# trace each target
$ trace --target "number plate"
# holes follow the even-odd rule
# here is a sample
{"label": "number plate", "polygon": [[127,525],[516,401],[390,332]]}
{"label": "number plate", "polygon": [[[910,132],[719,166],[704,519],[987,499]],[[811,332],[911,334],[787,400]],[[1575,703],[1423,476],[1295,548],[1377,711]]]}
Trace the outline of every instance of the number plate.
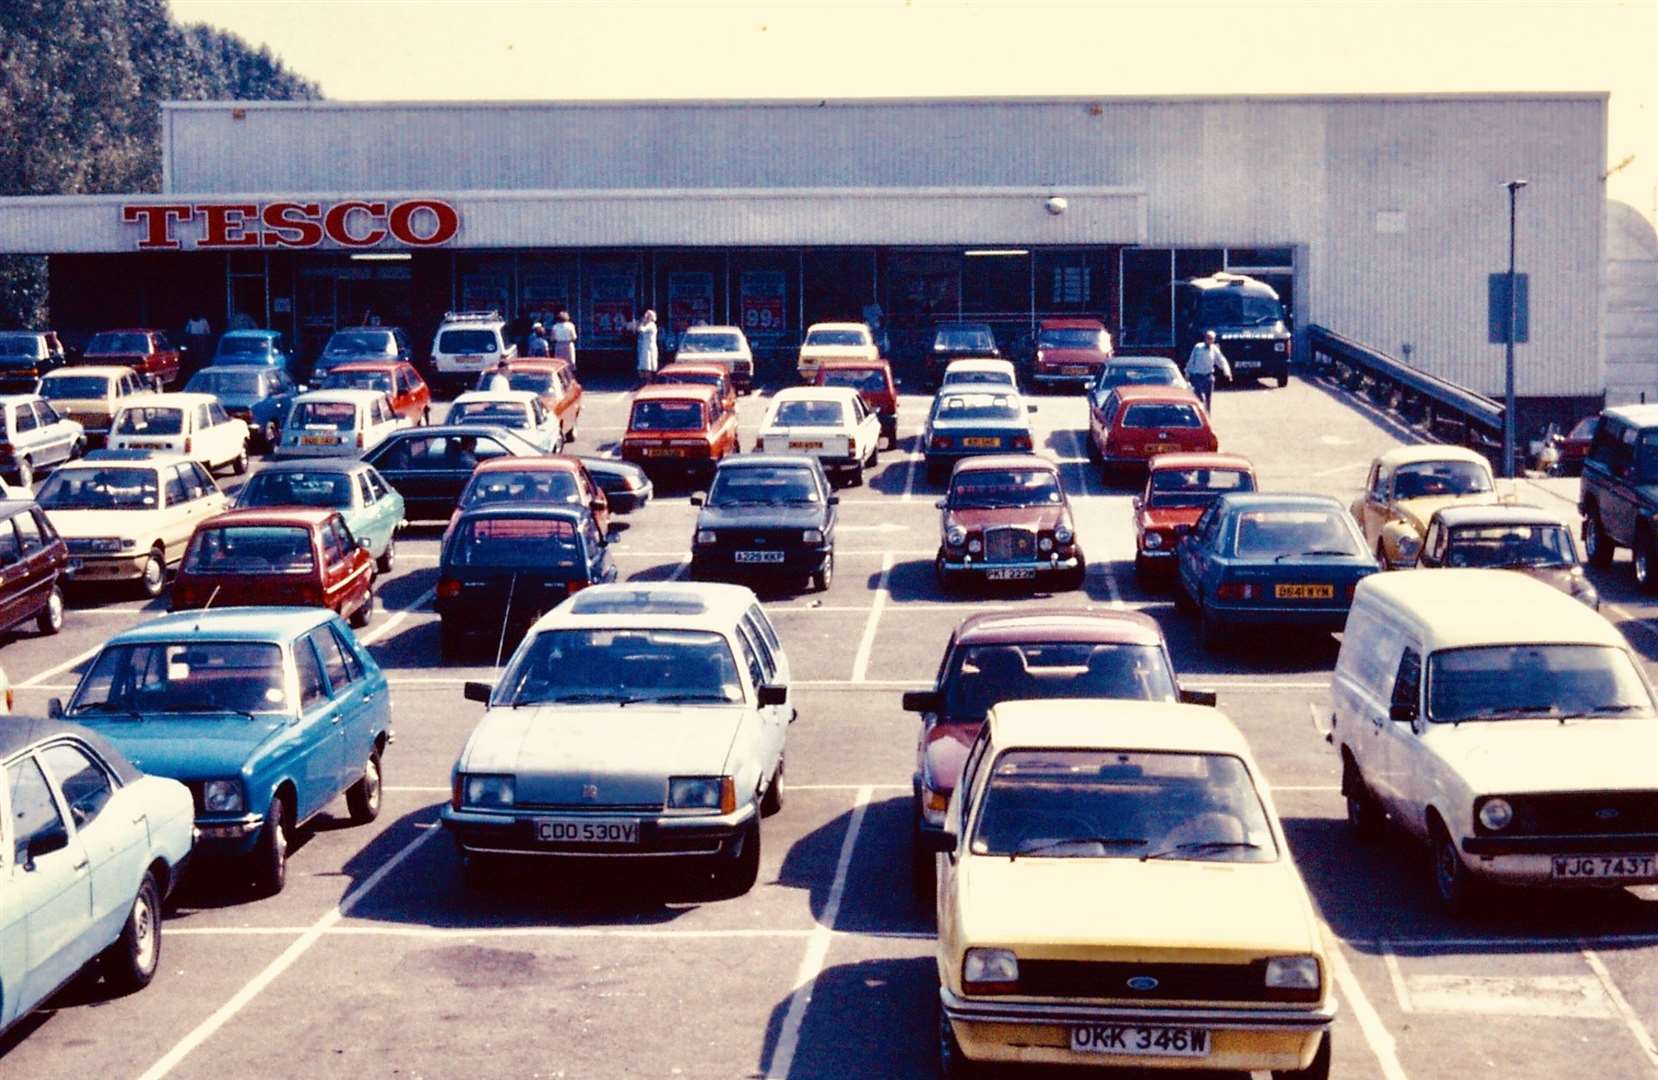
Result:
{"label": "number plate", "polygon": [[1605,855],[1557,856],[1552,859],[1552,879],[1558,881],[1598,881],[1627,882],[1650,881],[1658,877],[1658,857],[1651,854],[1609,854]]}
{"label": "number plate", "polygon": [[549,843],[574,844],[638,844],[640,825],[635,819],[593,819],[537,818],[535,824],[538,841]]}
{"label": "number plate", "polygon": [[1090,369],[1085,365],[1066,365],[1061,368],[1062,374],[1069,376],[1078,376],[1087,375]]}
{"label": "number plate", "polygon": [[130,449],[157,449],[161,450],[170,449],[170,444],[165,442],[149,441],[132,441],[127,444]]}
{"label": "number plate", "polygon": [[339,441],[338,436],[318,435],[305,435],[300,437],[300,443],[304,445],[333,445]]}
{"label": "number plate", "polygon": [[683,456],[681,451],[677,448],[665,447],[647,447],[642,450],[643,455],[649,457],[679,457]]}
{"label": "number plate", "polygon": [[482,356],[460,356],[456,358],[456,362],[462,364],[475,365],[479,365],[483,363],[486,358]]}
{"label": "number plate", "polygon": [[999,568],[987,570],[985,574],[986,580],[998,581],[1033,580],[1036,576],[1036,569],[1032,567],[1020,568]]}
{"label": "number plate", "polygon": [[1261,361],[1257,360],[1236,360],[1232,362],[1233,369],[1240,370],[1257,368],[1261,366]]}
{"label": "number plate", "polygon": [[734,552],[734,561],[738,563],[782,563],[785,558],[785,553],[780,551],[743,550]]}
{"label": "number plate", "polygon": [[1209,1056],[1212,1035],[1207,1029],[1195,1028],[1102,1025],[1079,1025],[1071,1028],[1070,1045],[1073,1052],[1109,1055],[1199,1058]]}
{"label": "number plate", "polygon": [[1332,585],[1326,584],[1280,584],[1275,586],[1274,594],[1277,599],[1332,599],[1334,595],[1334,589]]}
{"label": "number plate", "polygon": [[819,450],[824,449],[825,443],[820,440],[790,440],[787,445],[790,450]]}
{"label": "number plate", "polygon": [[1179,444],[1171,443],[1150,443],[1144,445],[1144,452],[1148,455],[1179,451],[1180,447]]}
{"label": "number plate", "polygon": [[964,447],[979,448],[998,448],[1001,444],[1000,438],[984,437],[965,437],[961,440]]}

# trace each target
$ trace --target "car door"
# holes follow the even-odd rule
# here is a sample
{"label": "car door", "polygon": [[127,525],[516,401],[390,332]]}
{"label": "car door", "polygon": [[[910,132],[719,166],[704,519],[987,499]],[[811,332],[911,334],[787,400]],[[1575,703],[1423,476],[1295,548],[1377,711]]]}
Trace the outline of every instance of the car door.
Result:
{"label": "car door", "polygon": [[[4,908],[22,913],[24,932],[24,974],[21,982],[20,1011],[34,1007],[70,978],[98,949],[92,938],[92,889],[89,861],[80,838],[72,834],[57,795],[35,757],[28,753],[5,766],[12,843],[7,871],[10,879]],[[63,846],[46,853],[39,848],[53,838]],[[31,857],[31,845],[38,851]]]}
{"label": "car door", "polygon": [[342,792],[359,778],[372,748],[374,696],[365,681],[365,668],[353,649],[346,649],[329,623],[312,628],[307,637],[320,658],[332,703],[332,737],[337,745],[336,760],[340,768],[333,781],[333,793]]}
{"label": "car door", "polygon": [[298,820],[304,820],[325,807],[339,792],[338,781],[344,770],[342,742],[336,729],[340,722],[330,684],[312,639],[307,633],[295,639],[291,645],[300,698],[297,728],[293,744],[295,755],[294,772],[297,786]]}
{"label": "car door", "polygon": [[43,399],[37,399],[24,406],[33,409],[37,420],[41,449],[37,462],[55,464],[68,460],[72,456],[76,435],[74,429],[64,421],[50,404]]}
{"label": "car door", "polygon": [[383,551],[390,534],[386,519],[386,507],[373,486],[369,472],[365,470],[356,474],[352,481],[354,489],[354,498],[360,509],[352,515],[350,525],[352,533],[356,538],[369,540],[371,551]]}
{"label": "car door", "polygon": [[18,535],[10,519],[0,519],[0,629],[8,628],[28,617],[34,611],[27,606],[27,596],[29,592],[28,569],[22,554]]}
{"label": "car door", "polygon": [[1379,463],[1375,463],[1370,471],[1360,507],[1359,522],[1363,530],[1368,546],[1374,548],[1379,541],[1382,528],[1388,521],[1388,494],[1391,478],[1389,470],[1383,468]]}
{"label": "car door", "polygon": [[207,516],[207,506],[191,461],[174,465],[164,466],[160,471],[163,486],[164,512],[161,518],[161,538],[169,566],[180,560],[197,524]]}
{"label": "car door", "polygon": [[760,789],[756,794],[762,793],[781,767],[789,717],[784,706],[758,706],[758,688],[769,684],[770,674],[760,660],[760,655],[747,627],[740,622],[733,629],[739,657],[748,673],[756,698],[753,714],[755,725],[749,736],[753,741],[741,749],[758,764]]}
{"label": "car door", "polygon": [[38,420],[26,401],[19,401],[8,408],[10,424],[9,438],[14,456],[18,458],[29,457],[32,464],[39,464],[36,460],[42,449]]}
{"label": "car door", "polygon": [[9,524],[15,528],[20,551],[18,588],[19,594],[18,620],[26,619],[38,613],[46,604],[57,578],[58,566],[51,549],[55,536],[39,508],[23,509],[14,515]]}
{"label": "car door", "polygon": [[63,741],[38,750],[38,760],[61,794],[72,825],[89,861],[93,933],[97,940],[108,943],[119,934],[148,860],[148,835],[143,807],[122,797],[109,766],[77,742]]}
{"label": "car door", "polygon": [[332,528],[333,518],[319,526],[316,537],[320,547],[320,565],[325,606],[337,612],[349,610],[354,604],[355,579],[352,561],[339,532]]}
{"label": "car door", "polygon": [[1214,533],[1219,516],[1215,508],[1211,507],[1204,511],[1187,536],[1181,539],[1177,548],[1177,570],[1182,588],[1196,601],[1201,598],[1201,580],[1205,557],[1204,546],[1210,536]]}
{"label": "car door", "polygon": [[1389,814],[1415,832],[1419,832],[1423,816],[1419,807],[1413,808],[1414,797],[1421,787],[1410,773],[1420,743],[1416,732],[1426,724],[1420,714],[1422,670],[1422,651],[1414,642],[1407,642],[1401,652],[1388,702],[1389,707],[1403,706],[1416,712],[1415,719],[1396,720],[1387,715],[1381,716],[1378,747],[1381,753],[1380,770],[1373,783]]}
{"label": "car door", "polygon": [[1602,522],[1617,543],[1628,546],[1633,543],[1638,515],[1639,498],[1636,488],[1636,455],[1637,429],[1630,425],[1618,424],[1609,433],[1613,440],[1609,481],[1604,488],[1601,503]]}
{"label": "car door", "polygon": [[[966,755],[961,778],[950,801],[944,827],[957,837],[957,851],[967,850],[968,833],[978,801],[981,776],[989,742],[989,725],[984,725]],[[936,892],[940,905],[938,927],[942,946],[948,949],[954,946],[945,936],[952,932],[958,921],[958,903],[955,876],[959,868],[959,857],[953,854],[934,857],[937,868]]]}

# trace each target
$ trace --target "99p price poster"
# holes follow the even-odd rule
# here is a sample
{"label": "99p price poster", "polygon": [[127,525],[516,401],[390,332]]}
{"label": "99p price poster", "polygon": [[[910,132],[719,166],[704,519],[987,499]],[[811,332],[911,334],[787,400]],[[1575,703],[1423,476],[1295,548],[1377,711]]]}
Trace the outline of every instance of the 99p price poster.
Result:
{"label": "99p price poster", "polygon": [[740,275],[739,306],[742,328],[749,339],[782,337],[789,329],[786,313],[787,276],[783,271],[745,271]]}

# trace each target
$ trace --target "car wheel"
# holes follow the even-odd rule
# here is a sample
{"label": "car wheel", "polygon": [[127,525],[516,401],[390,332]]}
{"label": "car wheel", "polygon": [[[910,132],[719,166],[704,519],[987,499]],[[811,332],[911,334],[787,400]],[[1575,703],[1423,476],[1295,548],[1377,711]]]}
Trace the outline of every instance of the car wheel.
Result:
{"label": "car wheel", "polygon": [[42,635],[54,635],[61,631],[64,624],[65,610],[64,596],[60,586],[54,583],[44,606],[37,617],[37,628]]}
{"label": "car wheel", "polygon": [[937,1023],[937,1046],[939,1074],[942,1080],[976,1080],[983,1074],[979,1066],[964,1055],[948,1018],[940,1005],[936,1007]]}
{"label": "car wheel", "polygon": [[1615,544],[1604,528],[1596,511],[1585,519],[1583,535],[1588,561],[1593,567],[1601,569],[1609,568],[1612,564],[1615,553]]}
{"label": "car wheel", "polygon": [[380,751],[377,747],[366,760],[363,774],[346,792],[347,805],[352,822],[359,825],[373,822],[380,813],[383,794],[383,776]]}
{"label": "car wheel", "polygon": [[761,856],[761,832],[759,819],[757,815],[742,834],[738,853],[734,856],[719,856],[714,873],[715,886],[720,895],[729,898],[744,895],[750,891],[757,881]]}
{"label": "car wheel", "polygon": [[464,633],[458,623],[448,619],[440,621],[440,653],[445,660],[452,660],[460,657],[464,649],[465,639]]}
{"label": "car wheel", "polygon": [[834,573],[834,554],[831,550],[826,556],[822,566],[811,575],[811,584],[814,591],[823,592],[828,590],[832,584]]}
{"label": "car wheel", "polygon": [[271,896],[281,892],[285,884],[290,822],[289,813],[285,800],[280,794],[272,799],[251,858],[255,889],[262,895]]}
{"label": "car wheel", "polygon": [[1084,556],[1079,549],[1077,553],[1077,566],[1066,574],[1064,580],[1064,589],[1071,591],[1082,589],[1085,585],[1087,576],[1087,564]]}
{"label": "car wheel", "polygon": [[349,620],[349,625],[354,629],[361,629],[368,626],[372,619],[376,597],[374,585],[371,580],[366,596],[358,608],[354,610]]}
{"label": "car wheel", "polygon": [[1385,548],[1385,543],[1382,538],[1378,538],[1376,548],[1376,560],[1383,571],[1393,569],[1387,556]]}
{"label": "car wheel", "polygon": [[32,463],[27,457],[19,458],[14,469],[13,481],[17,486],[27,488],[32,486],[34,479],[34,471]]}
{"label": "car wheel", "polygon": [[1209,607],[1200,603],[1198,607],[1200,644],[1207,651],[1220,652],[1225,646],[1225,631],[1222,623]]}
{"label": "car wheel", "polygon": [[1342,784],[1345,799],[1348,824],[1357,838],[1367,843],[1380,839],[1386,819],[1364,780],[1362,774],[1355,763],[1344,755],[1344,772]]}
{"label": "car wheel", "polygon": [[249,454],[245,444],[231,463],[233,474],[239,476],[244,475],[247,471],[249,463]]}
{"label": "car wheel", "polygon": [[870,468],[878,467],[880,451],[880,437],[872,443],[871,448],[866,464]]}
{"label": "car wheel", "polygon": [[761,815],[769,817],[776,814],[782,809],[785,798],[785,773],[786,759],[780,757],[776,772],[764,794],[760,806]]}
{"label": "car wheel", "polygon": [[[1276,386],[1281,389],[1287,387],[1289,380],[1289,375],[1287,372],[1276,376]],[[1326,1038],[1326,1047],[1328,1042]]]}
{"label": "car wheel", "polygon": [[1631,548],[1633,560],[1634,576],[1637,585],[1644,592],[1651,593],[1658,590],[1658,559],[1658,551],[1654,551],[1654,536],[1644,527],[1638,530]]}
{"label": "car wheel", "polygon": [[936,905],[936,859],[932,852],[925,850],[922,846],[918,819],[912,815],[909,862],[912,896],[919,907],[930,910]]}
{"label": "car wheel", "polygon": [[140,582],[141,589],[146,597],[153,598],[160,596],[164,589],[166,568],[163,549],[158,546],[152,549],[143,567]]}
{"label": "car wheel", "polygon": [[376,561],[377,570],[382,574],[388,574],[393,571],[395,563],[395,552],[396,544],[395,537],[390,537],[385,548]]}
{"label": "car wheel", "polygon": [[1305,1069],[1291,1070],[1274,1070],[1271,1075],[1276,1080],[1327,1080],[1331,1072],[1332,1034],[1329,1030],[1322,1034],[1321,1042],[1311,1063]]}
{"label": "car wheel", "polygon": [[1088,462],[1097,467],[1103,466],[1103,456],[1091,432],[1083,438],[1086,445],[1086,455]]}
{"label": "car wheel", "polygon": [[1431,865],[1436,892],[1443,910],[1453,918],[1464,918],[1473,911],[1477,898],[1477,882],[1460,857],[1456,844],[1443,824],[1436,818],[1430,822],[1430,839]]}
{"label": "car wheel", "polygon": [[853,487],[862,486],[864,482],[865,464],[861,461],[848,469],[848,485]]}
{"label": "car wheel", "polygon": [[139,887],[120,935],[100,956],[99,965],[104,978],[117,994],[130,993],[142,989],[150,983],[158,969],[161,943],[161,895],[153,874],[146,873]]}
{"label": "car wheel", "polygon": [[81,458],[86,450],[86,438],[82,436],[75,439],[70,449],[68,460],[72,461]]}

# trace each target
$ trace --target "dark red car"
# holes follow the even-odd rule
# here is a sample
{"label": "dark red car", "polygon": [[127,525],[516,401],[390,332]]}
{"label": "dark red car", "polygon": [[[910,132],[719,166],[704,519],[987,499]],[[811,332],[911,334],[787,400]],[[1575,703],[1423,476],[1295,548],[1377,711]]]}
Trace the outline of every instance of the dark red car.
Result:
{"label": "dark red car", "polygon": [[32,499],[0,500],[0,630],[5,630],[32,619],[41,634],[57,634],[63,626],[65,608],[61,580],[69,561],[68,549],[43,511]]}
{"label": "dark red car", "polygon": [[1048,589],[1080,588],[1086,576],[1086,561],[1075,531],[1075,523],[1056,463],[1033,454],[996,454],[963,459],[954,470],[946,497],[937,504],[941,512],[940,544],[935,560],[935,574],[940,587],[947,590],[962,581],[999,582],[1009,581],[1040,582]]}
{"label": "dark red car", "polygon": [[172,586],[170,604],[172,611],[225,606],[314,606],[331,608],[357,628],[368,624],[373,611],[375,564],[366,547],[352,536],[339,511],[317,508],[251,508],[227,512],[207,519],[196,527]]}
{"label": "dark red car", "polygon": [[[931,895],[934,861],[922,839],[922,833],[941,830],[950,796],[960,777],[965,758],[991,706],[1008,700],[1071,698],[1215,704],[1215,693],[1180,689],[1159,624],[1144,614],[1121,609],[1041,609],[973,615],[958,625],[947,644],[935,686],[903,693],[903,709],[922,715],[916,751],[917,767],[913,777],[912,882],[919,897]],[[1110,709],[1100,709],[1101,724],[1110,723]]]}
{"label": "dark red car", "polygon": [[1089,458],[1101,467],[1106,483],[1143,468],[1150,459],[1160,454],[1180,452],[1217,452],[1219,443],[1211,427],[1208,414],[1191,390],[1181,387],[1141,384],[1121,386],[1090,405]]}
{"label": "dark red car", "polygon": [[857,390],[866,407],[879,417],[882,435],[888,449],[895,447],[896,441],[898,398],[890,364],[887,360],[826,359],[819,365],[815,379],[815,385],[849,387]]}
{"label": "dark red car", "polygon": [[1103,323],[1096,319],[1066,318],[1042,320],[1035,337],[1031,381],[1038,388],[1059,385],[1091,386],[1100,368],[1108,362],[1113,354],[1111,339]]}
{"label": "dark red car", "polygon": [[172,386],[180,375],[180,351],[169,343],[165,333],[156,329],[131,328],[102,331],[93,335],[86,344],[78,364],[121,365],[132,368],[148,381],[160,387]]}
{"label": "dark red car", "polygon": [[1170,576],[1175,569],[1174,556],[1179,536],[1185,534],[1220,493],[1258,491],[1258,479],[1251,461],[1241,455],[1214,453],[1168,453],[1151,458],[1145,488],[1134,498],[1136,543],[1135,572],[1142,585]]}

